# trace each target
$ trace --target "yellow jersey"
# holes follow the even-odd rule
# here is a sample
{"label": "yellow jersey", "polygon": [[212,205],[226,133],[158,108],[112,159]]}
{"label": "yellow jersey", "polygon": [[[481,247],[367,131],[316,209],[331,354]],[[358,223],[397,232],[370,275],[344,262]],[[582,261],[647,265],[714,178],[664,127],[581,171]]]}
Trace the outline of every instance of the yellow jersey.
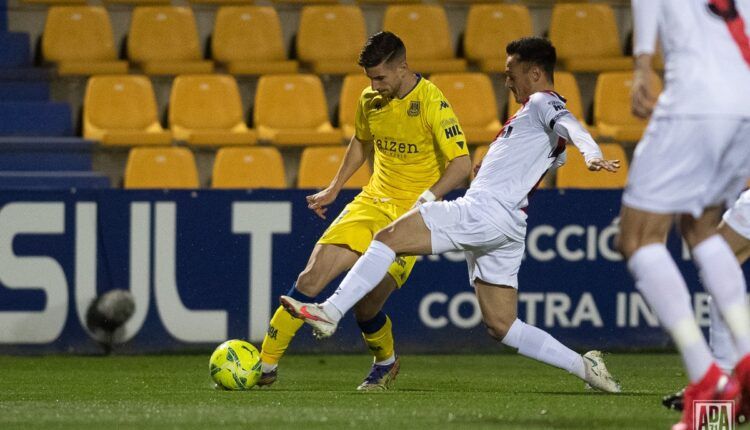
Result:
{"label": "yellow jersey", "polygon": [[358,103],[355,124],[357,139],[363,142],[372,142],[374,147],[374,170],[369,182],[363,189],[361,195],[367,197],[389,199],[395,204],[407,208],[411,207],[422,192],[430,188],[442,175],[448,161],[468,153],[467,143],[455,113],[442,93],[433,83],[418,75],[418,84],[402,99],[384,97],[370,87],[366,88],[361,95]]}

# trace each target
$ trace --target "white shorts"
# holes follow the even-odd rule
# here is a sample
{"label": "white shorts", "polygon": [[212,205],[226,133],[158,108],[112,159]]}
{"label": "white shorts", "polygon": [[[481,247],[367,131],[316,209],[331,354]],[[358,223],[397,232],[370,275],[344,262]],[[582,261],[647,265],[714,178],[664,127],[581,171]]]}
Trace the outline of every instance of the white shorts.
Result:
{"label": "white shorts", "polygon": [[705,208],[725,204],[730,204],[744,187],[750,172],[750,118],[733,118],[663,117],[651,120],[642,139],[636,148],[622,202],[629,207],[654,213],[685,213],[699,217]]}
{"label": "white shorts", "polygon": [[736,232],[742,236],[750,240],[750,189],[741,194],[739,198],[730,209],[725,212],[723,216],[723,221],[733,229]]}
{"label": "white shorts", "polygon": [[472,204],[477,204],[473,200],[459,198],[452,201],[442,201],[426,203],[419,207],[423,220],[431,232],[432,249],[433,255],[451,251],[464,250],[468,267],[470,284],[474,286],[475,278],[487,283],[518,288],[517,276],[524,254],[525,244],[507,235],[494,225],[478,215],[476,210],[472,210]]}

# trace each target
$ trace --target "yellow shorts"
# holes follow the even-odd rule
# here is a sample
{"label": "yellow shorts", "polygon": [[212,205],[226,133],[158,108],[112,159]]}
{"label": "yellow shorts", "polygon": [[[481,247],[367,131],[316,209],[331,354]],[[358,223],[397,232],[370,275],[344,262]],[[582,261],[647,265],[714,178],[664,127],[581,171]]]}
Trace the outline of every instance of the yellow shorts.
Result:
{"label": "yellow shorts", "polygon": [[[375,233],[385,227],[401,215],[407,210],[390,202],[384,202],[377,199],[369,198],[358,195],[353,201],[349,203],[331,224],[317,243],[321,244],[344,245],[361,254],[365,252],[373,238]],[[388,272],[396,282],[399,288],[405,283],[416,261],[415,255],[407,257],[397,257],[396,261],[390,266]]]}

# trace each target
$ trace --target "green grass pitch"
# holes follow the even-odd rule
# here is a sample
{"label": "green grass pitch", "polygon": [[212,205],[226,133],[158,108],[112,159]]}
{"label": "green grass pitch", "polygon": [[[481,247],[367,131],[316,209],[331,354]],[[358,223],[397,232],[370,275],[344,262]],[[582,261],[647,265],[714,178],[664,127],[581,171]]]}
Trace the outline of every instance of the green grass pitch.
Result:
{"label": "green grass pitch", "polygon": [[290,355],[283,360],[278,381],[272,387],[241,392],[220,392],[210,388],[206,355],[184,355],[89,357],[64,356],[20,357],[0,356],[0,429],[56,428],[75,429],[189,429],[232,428],[255,429],[277,428],[430,429],[454,428],[551,429],[635,429],[666,428],[679,419],[679,415],[662,407],[659,402],[663,395],[680,387],[686,381],[678,356],[671,354],[614,354],[607,356],[608,368],[623,382],[624,392],[619,395],[606,395],[585,390],[582,382],[567,373],[512,354],[480,355],[404,355],[395,391],[363,394],[354,390],[366,373],[371,359],[364,355]]}

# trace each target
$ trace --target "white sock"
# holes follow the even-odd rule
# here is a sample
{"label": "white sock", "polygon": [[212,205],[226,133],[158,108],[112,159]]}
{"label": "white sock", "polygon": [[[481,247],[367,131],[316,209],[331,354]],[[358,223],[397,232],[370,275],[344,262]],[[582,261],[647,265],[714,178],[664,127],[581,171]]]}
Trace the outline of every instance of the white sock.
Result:
{"label": "white sock", "polygon": [[745,278],[739,264],[730,247],[720,235],[716,234],[703,241],[693,248],[692,253],[695,263],[699,269],[703,284],[715,303],[731,333],[738,352],[742,357],[750,352],[750,311],[747,307]]}
{"label": "white sock", "polygon": [[[321,306],[328,316],[337,321],[359,301],[377,286],[386,274],[389,267],[395,260],[396,255],[394,251],[382,242],[373,240],[366,251],[347,274],[337,289]],[[332,307],[338,312],[338,319],[334,313]]]}
{"label": "white sock", "polygon": [[694,318],[690,302],[690,297],[684,280],[675,263],[664,244],[650,244],[637,250],[629,260],[627,266],[634,279],[637,288],[657,315],[662,325],[670,334],[682,356],[690,381],[697,382],[703,377],[713,362],[710,350]]}
{"label": "white sock", "polygon": [[518,319],[516,319],[501,342],[505,345],[517,349],[519,354],[545,363],[566,370],[582,379],[585,379],[585,368],[582,356],[568,348],[546,332],[536,327],[527,324]]}
{"label": "white sock", "polygon": [[710,321],[709,336],[709,341],[711,349],[719,367],[728,374],[731,373],[739,359],[739,355],[736,349],[730,332],[713,300],[709,298]]}
{"label": "white sock", "polygon": [[264,373],[268,373],[272,371],[278,367],[278,365],[276,364],[269,364],[262,361],[261,362],[262,372]]}
{"label": "white sock", "polygon": [[395,362],[395,353],[386,359],[382,361],[375,361],[374,364],[382,366],[389,365]]}

